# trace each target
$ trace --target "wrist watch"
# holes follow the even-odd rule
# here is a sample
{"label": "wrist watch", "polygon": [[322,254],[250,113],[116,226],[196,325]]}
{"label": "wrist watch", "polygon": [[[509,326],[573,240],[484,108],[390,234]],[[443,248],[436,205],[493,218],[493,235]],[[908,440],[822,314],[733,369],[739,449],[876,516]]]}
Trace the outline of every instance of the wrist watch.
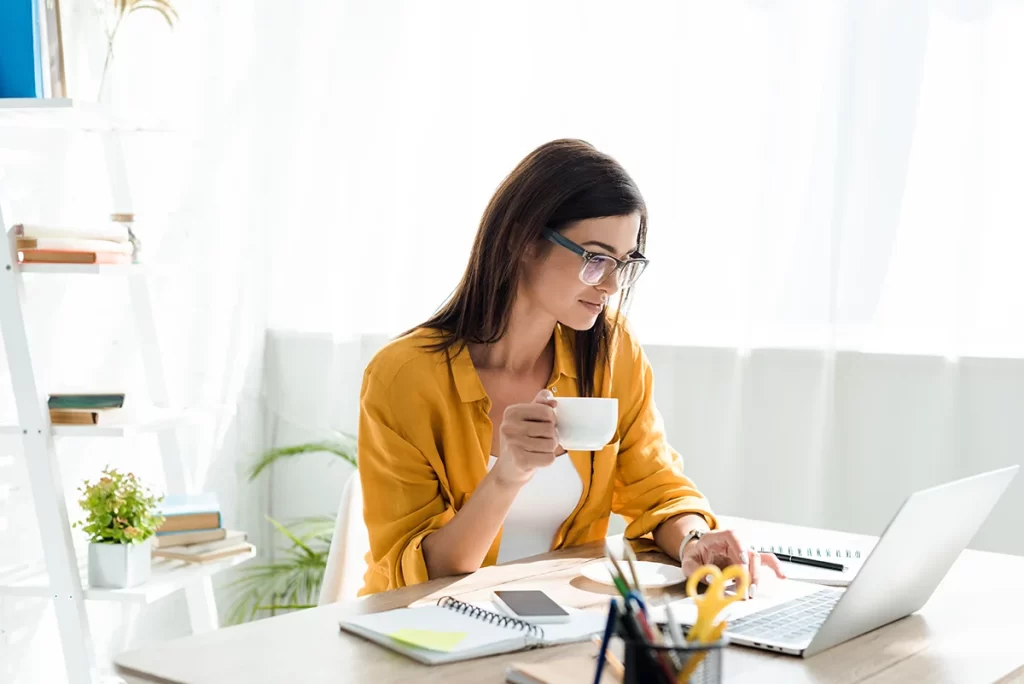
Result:
{"label": "wrist watch", "polygon": [[699,540],[708,531],[700,529],[696,529],[689,532],[684,538],[679,548],[679,557],[681,562],[683,556],[683,551],[686,545],[692,541]]}

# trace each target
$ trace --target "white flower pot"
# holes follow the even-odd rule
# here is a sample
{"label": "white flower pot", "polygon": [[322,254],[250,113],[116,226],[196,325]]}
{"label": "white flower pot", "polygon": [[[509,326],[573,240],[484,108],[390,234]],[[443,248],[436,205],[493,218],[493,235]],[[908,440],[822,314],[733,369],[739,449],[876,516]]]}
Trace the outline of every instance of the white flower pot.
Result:
{"label": "white flower pot", "polygon": [[149,539],[139,544],[89,543],[88,568],[88,584],[94,588],[127,588],[141,584],[149,578],[151,567],[151,548]]}

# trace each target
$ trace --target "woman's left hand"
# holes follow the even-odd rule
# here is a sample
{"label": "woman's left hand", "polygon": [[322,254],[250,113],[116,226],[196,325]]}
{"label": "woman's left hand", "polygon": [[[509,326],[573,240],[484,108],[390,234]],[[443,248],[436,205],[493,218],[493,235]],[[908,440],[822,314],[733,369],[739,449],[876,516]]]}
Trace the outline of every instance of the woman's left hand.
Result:
{"label": "woman's left hand", "polygon": [[688,577],[703,565],[713,565],[723,569],[732,565],[741,564],[747,567],[750,578],[750,583],[747,598],[754,598],[760,577],[762,565],[766,565],[773,570],[776,576],[784,579],[785,577],[778,560],[773,554],[750,551],[748,546],[734,530],[714,530],[706,533],[699,538],[685,545],[682,552],[681,565],[684,576]]}

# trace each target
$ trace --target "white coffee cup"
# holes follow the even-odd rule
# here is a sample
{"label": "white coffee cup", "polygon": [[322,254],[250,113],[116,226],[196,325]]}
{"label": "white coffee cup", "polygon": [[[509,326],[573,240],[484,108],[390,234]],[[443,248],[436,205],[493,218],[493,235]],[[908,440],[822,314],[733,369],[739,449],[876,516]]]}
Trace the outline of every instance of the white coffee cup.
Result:
{"label": "white coffee cup", "polygon": [[567,450],[580,451],[596,451],[606,446],[616,431],[618,419],[617,398],[565,398],[557,397],[555,411],[557,432],[560,445]]}

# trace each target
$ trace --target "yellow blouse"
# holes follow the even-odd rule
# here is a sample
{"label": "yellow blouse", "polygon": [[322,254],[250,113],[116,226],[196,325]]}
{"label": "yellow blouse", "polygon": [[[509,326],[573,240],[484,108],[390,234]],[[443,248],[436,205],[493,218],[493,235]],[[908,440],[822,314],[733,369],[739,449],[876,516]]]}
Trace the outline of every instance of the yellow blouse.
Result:
{"label": "yellow blouse", "polygon": [[[424,537],[450,521],[487,474],[492,427],[488,414],[491,405],[466,348],[452,356],[450,368],[444,355],[424,348],[437,331],[419,330],[391,342],[376,354],[364,373],[358,439],[358,469],[364,495],[364,515],[370,542],[363,595],[423,582],[429,579],[421,547]],[[621,515],[629,522],[624,535],[632,540],[649,534],[664,520],[685,513],[703,513],[712,529],[717,525],[707,501],[684,474],[682,459],[666,442],[662,421],[654,403],[652,369],[641,347],[623,324],[614,335],[607,366],[596,371],[595,396],[618,398],[618,428],[610,443],[599,452],[568,452],[584,486],[581,499],[552,542],[555,550],[605,538],[611,511]],[[556,397],[577,396],[573,349],[574,333],[558,325],[555,334],[555,362],[548,386]],[[495,564],[501,541],[500,530],[485,557],[484,565]]]}

